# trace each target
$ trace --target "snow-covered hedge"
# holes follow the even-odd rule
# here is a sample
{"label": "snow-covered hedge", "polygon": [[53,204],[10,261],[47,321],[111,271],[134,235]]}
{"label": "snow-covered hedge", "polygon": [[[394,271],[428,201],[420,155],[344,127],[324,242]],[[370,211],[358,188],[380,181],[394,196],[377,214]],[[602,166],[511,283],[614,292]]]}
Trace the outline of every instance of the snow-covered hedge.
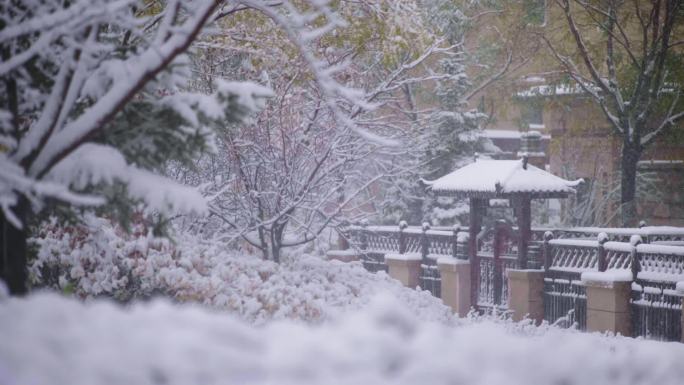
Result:
{"label": "snow-covered hedge", "polygon": [[219,243],[203,243],[198,239],[185,236],[178,237],[176,244],[150,237],[143,228],[135,228],[128,236],[101,218],[87,217],[84,225],[66,229],[57,225],[45,226],[39,236],[33,240],[38,249],[37,257],[31,264],[32,275],[37,283],[72,292],[82,298],[102,296],[116,298],[123,301],[160,295],[167,296],[182,302],[194,302],[229,311],[250,322],[259,324],[271,319],[294,319],[314,322],[334,318],[337,314],[364,307],[374,293],[387,292],[400,299],[401,303],[423,319],[450,322],[452,317],[449,309],[428,293],[407,289],[384,273],[370,274],[358,263],[347,264],[335,261],[326,261],[306,255],[286,259],[280,264],[262,260],[258,257],[238,254]]}
{"label": "snow-covered hedge", "polygon": [[515,324],[473,320],[456,327],[439,323],[420,321],[393,297],[385,295],[373,299],[366,309],[317,326],[283,320],[256,327],[227,315],[196,306],[181,305],[159,300],[123,308],[108,301],[81,302],[52,293],[0,300],[0,385],[78,385],[107,384],[113,385],[272,384],[322,385],[331,384],[415,385],[464,384],[472,385],[587,384],[618,385],[642,384],[679,385],[684,377],[684,345],[570,332],[552,328],[526,328]]}

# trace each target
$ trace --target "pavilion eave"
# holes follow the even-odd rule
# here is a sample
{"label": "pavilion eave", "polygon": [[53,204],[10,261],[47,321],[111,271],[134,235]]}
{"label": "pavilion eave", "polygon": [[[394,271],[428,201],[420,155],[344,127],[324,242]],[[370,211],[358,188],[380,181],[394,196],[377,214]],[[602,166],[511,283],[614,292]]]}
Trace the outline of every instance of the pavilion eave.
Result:
{"label": "pavilion eave", "polygon": [[463,198],[495,199],[512,199],[524,197],[530,199],[563,199],[569,196],[570,192],[564,191],[541,191],[507,192],[485,191],[473,191],[451,190],[430,190],[430,192],[436,196],[441,196]]}

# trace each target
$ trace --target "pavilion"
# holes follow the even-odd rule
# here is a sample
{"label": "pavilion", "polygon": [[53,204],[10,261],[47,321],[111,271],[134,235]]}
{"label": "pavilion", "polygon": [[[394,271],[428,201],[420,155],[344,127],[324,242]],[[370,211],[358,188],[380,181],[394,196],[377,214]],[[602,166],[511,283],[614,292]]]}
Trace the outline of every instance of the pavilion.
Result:
{"label": "pavilion", "polygon": [[427,189],[438,196],[451,196],[470,198],[469,225],[469,257],[474,260],[477,249],[476,235],[480,232],[486,208],[489,204],[489,199],[508,199],[514,210],[519,230],[518,253],[518,268],[527,268],[528,248],[531,237],[531,199],[567,198],[568,195],[576,192],[574,188],[584,180],[569,181],[561,178],[528,163],[528,157],[523,155],[522,159],[512,160],[478,160],[446,175],[433,181],[422,181],[427,185]]}

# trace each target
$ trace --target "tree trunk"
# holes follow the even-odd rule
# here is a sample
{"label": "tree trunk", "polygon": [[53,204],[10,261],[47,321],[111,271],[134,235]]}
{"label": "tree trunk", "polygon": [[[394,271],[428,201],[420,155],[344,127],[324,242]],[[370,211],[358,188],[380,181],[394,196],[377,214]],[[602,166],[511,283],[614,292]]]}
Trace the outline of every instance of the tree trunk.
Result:
{"label": "tree trunk", "polygon": [[280,259],[282,246],[283,242],[283,234],[286,224],[277,223],[273,225],[271,232],[271,241],[272,239],[271,245],[273,261],[280,264]]}
{"label": "tree trunk", "polygon": [[271,247],[272,249],[272,257],[274,262],[279,263],[280,263],[280,245],[279,247],[276,243],[272,243]]}
{"label": "tree trunk", "polygon": [[29,203],[25,198],[21,197],[18,203],[11,210],[24,226],[22,230],[15,227],[9,222],[2,211],[0,211],[0,248],[1,256],[0,269],[2,276],[12,295],[22,295],[27,293],[27,258],[26,260],[27,244],[26,219],[28,215],[29,207]]}
{"label": "tree trunk", "polygon": [[641,150],[636,146],[624,142],[622,149],[621,160],[621,199],[620,203],[622,220],[622,227],[636,227],[637,223],[636,200],[636,184],[637,164],[641,155]]}

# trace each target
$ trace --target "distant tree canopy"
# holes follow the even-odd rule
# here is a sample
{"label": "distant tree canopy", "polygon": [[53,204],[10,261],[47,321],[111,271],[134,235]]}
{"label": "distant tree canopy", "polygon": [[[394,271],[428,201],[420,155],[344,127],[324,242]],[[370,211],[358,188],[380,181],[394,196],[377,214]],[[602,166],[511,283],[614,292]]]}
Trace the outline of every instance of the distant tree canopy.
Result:
{"label": "distant tree canopy", "polygon": [[623,226],[636,226],[636,190],[637,164],[645,149],[675,130],[681,130],[684,113],[684,98],[680,97],[684,89],[684,6],[680,0],[628,1],[611,0],[598,2],[588,2],[568,0],[555,0],[554,6],[564,20],[563,27],[555,31],[547,31],[541,35],[563,73],[593,99],[601,109],[614,135],[621,137],[620,184],[620,200]]}

